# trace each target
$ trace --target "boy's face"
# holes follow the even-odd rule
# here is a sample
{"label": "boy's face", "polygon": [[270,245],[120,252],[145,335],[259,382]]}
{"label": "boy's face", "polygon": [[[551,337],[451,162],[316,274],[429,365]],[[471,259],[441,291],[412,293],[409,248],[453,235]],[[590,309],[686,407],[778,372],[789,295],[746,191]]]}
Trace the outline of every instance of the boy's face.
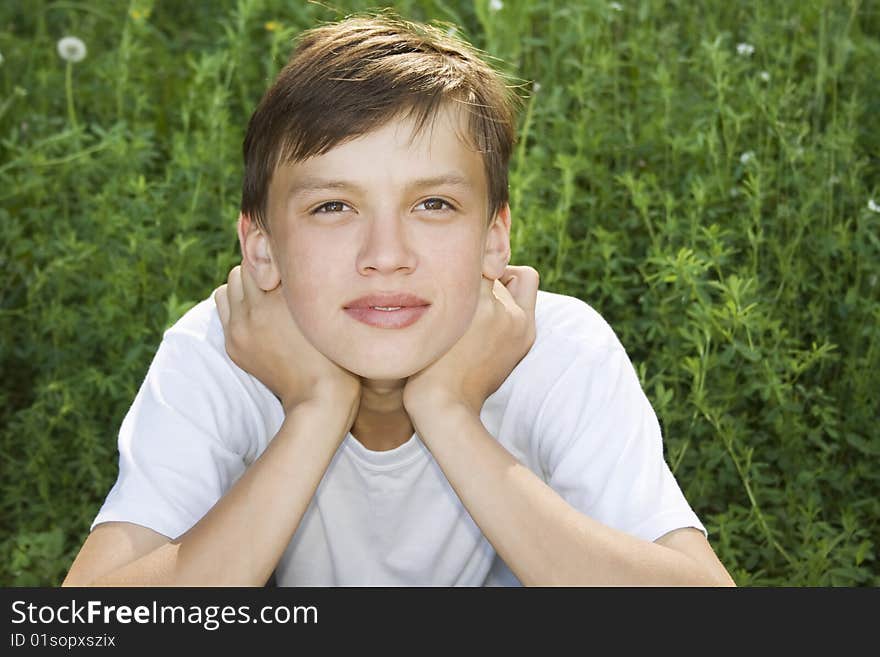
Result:
{"label": "boy's face", "polygon": [[[337,146],[325,154],[279,168],[273,176],[268,197],[269,243],[287,304],[301,332],[323,354],[342,367],[369,380],[402,380],[423,369],[449,350],[468,328],[476,308],[482,275],[499,278],[509,258],[509,211],[506,207],[487,226],[488,188],[482,157],[457,136],[466,133],[464,113],[448,105],[414,138],[412,120],[396,119],[366,135]],[[366,296],[408,294],[417,299],[381,304],[390,308],[409,303],[417,305],[396,310],[372,310],[373,301],[361,301],[369,307],[353,310],[351,305]]]}

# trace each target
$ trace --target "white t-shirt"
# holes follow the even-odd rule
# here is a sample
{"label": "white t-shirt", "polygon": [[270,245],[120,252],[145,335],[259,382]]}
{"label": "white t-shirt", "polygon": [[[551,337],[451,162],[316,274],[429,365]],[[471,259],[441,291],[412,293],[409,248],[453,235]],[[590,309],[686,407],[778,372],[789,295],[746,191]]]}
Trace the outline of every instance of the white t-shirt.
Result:
{"label": "white t-shirt", "polygon": [[[660,427],[622,345],[604,319],[582,300],[539,290],[536,308],[536,339],[532,348],[481,410],[481,420],[491,435],[575,508],[591,518],[650,542],[677,528],[694,527],[707,532],[684,497],[664,459]],[[182,535],[213,506],[262,452],[283,423],[283,409],[273,393],[229,359],[213,297],[195,306],[167,332],[119,432],[119,476],[93,523],[124,521],[139,524],[172,538]],[[275,572],[278,586],[486,586],[519,584],[471,518],[417,434],[395,450],[380,452],[368,450],[349,433],[335,454]]]}

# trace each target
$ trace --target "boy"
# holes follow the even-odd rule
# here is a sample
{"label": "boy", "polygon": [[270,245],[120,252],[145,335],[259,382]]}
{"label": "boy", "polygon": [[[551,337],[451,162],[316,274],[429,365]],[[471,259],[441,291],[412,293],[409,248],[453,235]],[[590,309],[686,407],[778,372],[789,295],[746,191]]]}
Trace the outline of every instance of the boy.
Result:
{"label": "boy", "polygon": [[308,31],[251,118],[244,144],[245,176],[238,231],[243,257],[224,285],[169,329],[119,433],[120,473],[66,579],[65,585],[264,585],[274,573],[278,585],[732,584],[663,459],[659,426],[623,348],[608,325],[588,305],[574,298],[538,291],[537,271],[510,266],[507,167],[514,139],[514,100],[498,75],[465,44],[436,29],[384,18],[356,18]]}

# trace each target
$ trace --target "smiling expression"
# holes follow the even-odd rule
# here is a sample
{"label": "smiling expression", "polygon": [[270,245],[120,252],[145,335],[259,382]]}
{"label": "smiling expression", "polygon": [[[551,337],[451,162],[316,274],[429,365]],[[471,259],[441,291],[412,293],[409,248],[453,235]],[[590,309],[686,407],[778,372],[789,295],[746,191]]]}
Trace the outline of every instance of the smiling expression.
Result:
{"label": "smiling expression", "polygon": [[447,352],[465,332],[475,312],[482,276],[499,277],[509,254],[509,225],[498,217],[508,217],[506,206],[488,227],[488,188],[482,156],[459,137],[465,133],[465,113],[445,105],[420,133],[414,134],[412,120],[396,119],[365,135],[343,143],[322,155],[278,167],[269,186],[267,213],[271,230],[271,248],[288,306],[303,335],[325,356],[351,372],[371,380],[400,380],[419,371]]}

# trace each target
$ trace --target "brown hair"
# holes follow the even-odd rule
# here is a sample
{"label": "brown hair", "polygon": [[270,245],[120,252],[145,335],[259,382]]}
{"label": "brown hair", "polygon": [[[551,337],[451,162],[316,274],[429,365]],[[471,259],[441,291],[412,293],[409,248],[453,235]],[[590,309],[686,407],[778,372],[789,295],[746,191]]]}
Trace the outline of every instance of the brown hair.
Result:
{"label": "brown hair", "polygon": [[469,111],[468,140],[483,155],[489,190],[488,208],[490,220],[508,199],[508,165],[515,140],[516,116],[520,100],[499,74],[480,57],[477,50],[450,32],[437,27],[405,21],[387,13],[367,17],[357,16],[302,32],[290,58],[251,116],[243,146],[245,168],[241,210],[268,232],[266,213],[268,190],[273,173],[280,164],[300,161],[326,152],[346,140],[365,134],[404,112],[414,119],[416,134],[435,116],[442,102],[457,101]]}

